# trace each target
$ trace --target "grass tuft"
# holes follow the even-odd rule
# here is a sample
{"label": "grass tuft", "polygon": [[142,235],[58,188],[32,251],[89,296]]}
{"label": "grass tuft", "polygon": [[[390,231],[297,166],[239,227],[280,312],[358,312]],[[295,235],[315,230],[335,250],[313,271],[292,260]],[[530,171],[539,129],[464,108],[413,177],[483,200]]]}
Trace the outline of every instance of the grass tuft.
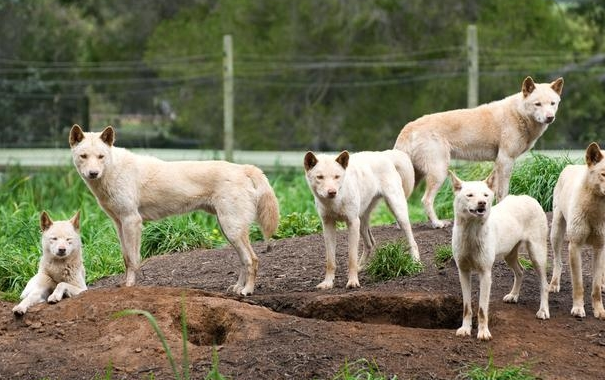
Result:
{"label": "grass tuft", "polygon": [[537,379],[530,371],[527,366],[518,366],[508,365],[504,367],[496,367],[493,362],[493,357],[490,353],[487,365],[483,367],[476,364],[470,364],[458,378],[466,380],[533,380]]}
{"label": "grass tuft", "polygon": [[396,241],[383,244],[377,248],[367,267],[367,273],[375,280],[382,281],[387,280],[401,276],[410,276],[422,272],[423,266],[421,262],[414,259],[409,253],[409,246],[403,241]]}
{"label": "grass tuft", "polygon": [[435,248],[435,254],[434,258],[435,264],[439,269],[443,269],[452,261],[453,257],[453,251],[451,245],[440,245]]}
{"label": "grass tuft", "polygon": [[375,360],[370,361],[362,358],[350,363],[346,360],[343,366],[331,380],[386,380],[396,380],[397,376],[388,377],[381,373]]}

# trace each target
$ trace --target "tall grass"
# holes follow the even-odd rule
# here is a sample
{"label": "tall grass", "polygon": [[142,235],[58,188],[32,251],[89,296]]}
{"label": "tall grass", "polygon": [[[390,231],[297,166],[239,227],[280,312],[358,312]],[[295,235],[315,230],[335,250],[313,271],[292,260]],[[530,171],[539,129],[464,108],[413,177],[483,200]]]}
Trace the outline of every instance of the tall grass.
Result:
{"label": "tall grass", "polygon": [[[84,261],[89,284],[103,277],[120,273],[124,271],[119,242],[112,222],[100,208],[95,199],[75,170],[69,166],[30,172],[18,167],[10,167],[0,178],[0,222],[2,229],[0,236],[0,289],[5,299],[15,300],[27,282],[36,272],[40,254],[39,213],[46,209],[54,220],[66,219],[72,216],[77,210],[81,210],[81,231],[84,249]],[[214,216],[200,211],[144,224],[141,253],[143,257],[198,248],[208,248],[222,246],[226,243]],[[284,170],[268,176],[280,203],[281,220],[274,238],[283,238],[321,232],[321,222],[316,212],[313,197],[307,186],[302,170]],[[568,158],[550,158],[539,155],[534,155],[516,165],[511,182],[511,194],[530,194],[540,201],[546,210],[550,210],[552,202],[552,189],[561,169],[572,161]],[[491,163],[471,163],[454,169],[458,176],[466,180],[485,179],[491,170]],[[452,191],[449,183],[442,187],[436,199],[436,209],[441,218],[452,218]],[[420,201],[422,192],[421,188],[416,190],[408,201],[410,220],[414,223],[426,220]],[[391,224],[396,221],[382,202],[372,215],[372,225]],[[257,240],[263,237],[255,224],[251,232],[252,239]]]}

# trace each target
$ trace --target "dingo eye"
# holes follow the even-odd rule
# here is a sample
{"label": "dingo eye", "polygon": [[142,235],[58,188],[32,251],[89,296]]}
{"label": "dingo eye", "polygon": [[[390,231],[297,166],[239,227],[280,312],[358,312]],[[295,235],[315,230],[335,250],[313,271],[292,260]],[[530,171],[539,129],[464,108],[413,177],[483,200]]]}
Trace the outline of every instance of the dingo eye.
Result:
{"label": "dingo eye", "polygon": [[322,180],[323,178],[324,180],[324,176],[322,175],[318,175],[317,178],[318,179]]}
{"label": "dingo eye", "polygon": [[604,177],[605,177],[605,172],[600,173],[601,176]]}
{"label": "dingo eye", "polygon": [[556,104],[553,100],[553,102],[551,102],[551,105],[554,106]]}
{"label": "dingo eye", "polygon": [[488,197],[488,194],[486,193],[484,193],[484,197]]}
{"label": "dingo eye", "polygon": [[81,153],[80,158],[85,159],[89,156],[86,154],[82,154]]}
{"label": "dingo eye", "polygon": [[57,241],[59,239],[56,237],[51,237],[52,242],[53,241]]}
{"label": "dingo eye", "polygon": [[340,175],[335,175],[334,177],[335,179],[339,179],[340,177]]}
{"label": "dingo eye", "polygon": [[104,155],[99,155],[98,157],[99,159],[103,159],[104,157]]}
{"label": "dingo eye", "polygon": [[535,102],[534,105],[538,107],[542,106],[541,105],[541,103],[539,102]]}
{"label": "dingo eye", "polygon": [[472,195],[474,194],[470,193],[466,195],[468,198],[472,198],[474,196]]}

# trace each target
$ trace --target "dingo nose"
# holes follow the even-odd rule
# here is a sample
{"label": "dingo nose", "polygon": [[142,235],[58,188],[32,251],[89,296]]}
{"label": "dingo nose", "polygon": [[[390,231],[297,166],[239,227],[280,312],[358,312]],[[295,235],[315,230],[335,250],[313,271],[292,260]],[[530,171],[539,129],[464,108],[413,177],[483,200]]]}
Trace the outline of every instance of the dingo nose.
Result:
{"label": "dingo nose", "polygon": [[553,116],[550,116],[546,117],[546,122],[548,123],[552,123],[554,121],[555,117]]}
{"label": "dingo nose", "polygon": [[57,252],[59,256],[61,256],[65,255],[66,251],[66,249],[64,248],[58,248]]}
{"label": "dingo nose", "polygon": [[486,202],[484,201],[479,201],[478,204],[479,207],[484,207],[486,206]]}
{"label": "dingo nose", "polygon": [[329,189],[327,193],[330,198],[334,198],[336,196],[337,192],[335,189]]}
{"label": "dingo nose", "polygon": [[92,179],[96,179],[98,177],[99,173],[98,171],[90,171],[88,174],[89,178]]}

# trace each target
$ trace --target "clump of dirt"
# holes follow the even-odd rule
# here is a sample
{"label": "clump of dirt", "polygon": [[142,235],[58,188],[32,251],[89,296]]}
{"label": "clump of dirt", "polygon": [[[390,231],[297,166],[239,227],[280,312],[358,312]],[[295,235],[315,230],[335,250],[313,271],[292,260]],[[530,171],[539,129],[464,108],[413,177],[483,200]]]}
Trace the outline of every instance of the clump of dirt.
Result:
{"label": "clump of dirt", "polygon": [[[21,379],[90,379],[112,366],[114,379],[146,379],[152,372],[157,379],[172,378],[171,370],[161,343],[147,320],[139,316],[114,317],[115,312],[130,308],[147,310],[155,316],[177,360],[182,359],[181,302],[185,306],[192,379],[203,379],[210,369],[213,347],[218,350],[220,373],[235,379],[286,378],[305,379],[330,378],[346,363],[361,358],[375,361],[383,373],[407,379],[452,379],[470,363],[485,365],[491,355],[496,365],[529,365],[532,372],[545,379],[596,379],[602,377],[602,364],[605,357],[605,322],[592,317],[589,294],[592,253],[584,252],[584,275],[588,317],[580,320],[571,316],[571,284],[566,266],[562,277],[561,292],[550,295],[550,320],[542,321],[534,318],[539,306],[539,280],[532,270],[526,272],[518,304],[504,304],[501,299],[512,287],[512,273],[503,262],[494,266],[489,328],[494,338],[488,342],[456,337],[455,332],[461,321],[462,307],[457,271],[453,261],[441,269],[435,267],[433,257],[436,246],[450,245],[451,229],[434,230],[423,224],[413,226],[425,270],[416,276],[375,283],[363,272],[360,277],[362,289],[346,290],[346,234],[342,232],[338,235],[337,276],[334,290],[320,291],[314,288],[323,279],[325,263],[322,235],[278,240],[268,252],[265,243],[254,244],[261,261],[255,294],[246,298],[229,294],[225,290],[236,281],[239,262],[234,249],[201,250],[149,258],[142,266],[139,285],[132,288],[119,287],[124,276],[103,279],[82,294],[54,305],[41,304],[31,308],[23,318],[17,319],[11,313],[12,303],[0,302],[0,378]],[[372,229],[378,243],[400,239],[403,233],[392,225]],[[478,284],[473,278],[473,300],[476,305]]]}

